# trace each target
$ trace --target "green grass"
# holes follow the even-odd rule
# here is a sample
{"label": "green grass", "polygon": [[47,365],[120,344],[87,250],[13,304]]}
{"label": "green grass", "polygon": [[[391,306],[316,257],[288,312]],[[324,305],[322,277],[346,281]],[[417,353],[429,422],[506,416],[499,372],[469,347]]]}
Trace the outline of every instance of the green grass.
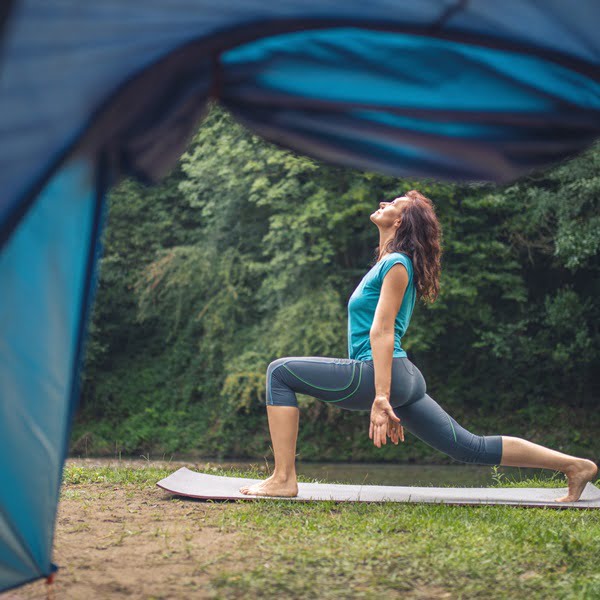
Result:
{"label": "green grass", "polygon": [[[567,486],[567,479],[561,472],[557,471],[551,472],[551,476],[530,477],[526,479],[519,479],[513,478],[500,471],[498,467],[492,465],[491,470],[494,483],[491,487],[537,488],[561,488]],[[600,477],[594,484],[600,485]]]}
{"label": "green grass", "polygon": [[[96,467],[73,465],[65,465],[63,473],[63,483],[69,486],[83,484],[105,483],[110,484],[129,484],[144,487],[154,487],[157,481],[166,477],[178,470],[179,466],[169,467],[155,467],[150,464],[138,466],[108,466]],[[247,468],[243,469],[211,467],[201,467],[201,472],[232,477],[264,479],[268,476],[267,472],[259,466],[251,465]],[[298,480],[302,482],[319,482],[315,479],[299,476]]]}
{"label": "green grass", "polygon": [[[495,506],[465,507],[423,504],[304,502],[261,499],[256,501],[214,505],[208,517],[210,524],[225,533],[236,533],[240,539],[234,560],[225,561],[225,566],[212,575],[211,584],[217,598],[259,597],[264,598],[376,598],[387,597],[471,599],[600,599],[600,510],[526,508]],[[175,469],[116,467],[91,468],[70,466],[65,469],[66,490],[73,490],[77,484],[92,483],[130,484],[138,488],[152,486]],[[553,479],[533,479],[516,483],[497,473],[495,486],[565,487],[565,479],[558,474]],[[243,470],[213,468],[210,472],[231,476],[265,478],[265,472],[257,467]]]}
{"label": "green grass", "polygon": [[248,560],[247,569],[225,571],[213,582],[229,595],[233,589],[245,596],[312,598],[375,597],[397,592],[420,593],[425,597],[474,598],[600,598],[600,574],[597,569],[600,552],[600,516],[597,511],[560,510],[502,507],[461,507],[432,505],[360,504],[336,505],[332,503],[298,504],[282,501],[259,501],[245,506],[244,510],[225,512],[222,517],[223,528],[243,531],[258,551],[258,559]]}
{"label": "green grass", "polygon": [[155,486],[156,482],[172,473],[175,469],[170,468],[144,467],[140,468],[130,467],[92,467],[84,466],[66,465],[63,472],[63,483],[68,486],[74,486],[82,484],[102,484],[106,483],[115,484],[130,484],[142,487]]}

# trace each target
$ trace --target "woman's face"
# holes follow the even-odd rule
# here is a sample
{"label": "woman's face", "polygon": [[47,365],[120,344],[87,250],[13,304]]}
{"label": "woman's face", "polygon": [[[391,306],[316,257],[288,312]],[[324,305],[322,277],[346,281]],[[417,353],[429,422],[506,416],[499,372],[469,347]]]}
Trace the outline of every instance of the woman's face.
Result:
{"label": "woman's face", "polygon": [[400,196],[391,201],[384,201],[380,202],[380,208],[370,215],[371,220],[376,224],[384,227],[393,225],[396,221],[400,219],[403,208],[406,202],[411,200],[405,196]]}

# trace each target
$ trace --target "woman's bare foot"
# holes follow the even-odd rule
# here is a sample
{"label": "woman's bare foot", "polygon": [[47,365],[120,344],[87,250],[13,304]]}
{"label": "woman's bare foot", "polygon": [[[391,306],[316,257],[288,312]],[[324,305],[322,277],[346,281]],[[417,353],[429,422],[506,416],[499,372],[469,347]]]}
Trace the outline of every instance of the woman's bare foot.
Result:
{"label": "woman's bare foot", "polygon": [[564,472],[568,479],[568,494],[561,498],[555,499],[556,502],[573,502],[578,500],[582,493],[587,483],[595,479],[598,475],[599,468],[592,460],[582,459],[570,469]]}
{"label": "woman's bare foot", "polygon": [[240,488],[240,492],[247,495],[269,496],[282,497],[295,497],[298,493],[298,487],[296,478],[283,480],[278,478],[276,479],[273,474],[272,476],[261,482],[253,485]]}

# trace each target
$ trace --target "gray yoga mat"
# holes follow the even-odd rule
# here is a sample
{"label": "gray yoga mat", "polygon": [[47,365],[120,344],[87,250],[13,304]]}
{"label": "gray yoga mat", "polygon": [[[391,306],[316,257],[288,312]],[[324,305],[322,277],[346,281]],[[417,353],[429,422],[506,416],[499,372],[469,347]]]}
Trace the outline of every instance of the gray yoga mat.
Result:
{"label": "gray yoga mat", "polygon": [[[600,508],[600,490],[591,483],[587,484],[579,501],[567,503],[554,502],[554,499],[566,495],[567,488],[448,488],[329,484],[325,483],[300,483],[298,496],[288,499],[299,501],[316,501],[329,500],[340,501],[437,503],[461,505],[481,505],[494,504],[514,506],[536,506],[554,508]],[[184,467],[157,483],[159,487],[180,496],[202,499],[227,500],[254,500],[266,497],[245,495],[239,492],[240,487],[262,481],[257,479],[226,477],[194,472]]]}

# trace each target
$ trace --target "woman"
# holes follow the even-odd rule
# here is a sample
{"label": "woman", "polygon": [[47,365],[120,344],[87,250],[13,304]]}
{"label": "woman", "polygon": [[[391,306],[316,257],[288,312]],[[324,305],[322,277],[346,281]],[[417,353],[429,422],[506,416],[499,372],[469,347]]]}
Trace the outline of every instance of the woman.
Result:
{"label": "woman", "polygon": [[426,443],[459,461],[468,463],[546,468],[560,471],[568,477],[568,494],[556,501],[567,502],[578,500],[586,484],[598,475],[598,468],[594,462],[561,453],[519,438],[499,435],[477,436],[464,429],[427,394],[425,380],[416,366],[411,363],[401,345],[401,339],[408,326],[416,298],[433,303],[439,292],[441,230],[431,200],[414,190],[389,202],[381,202],[379,208],[369,218],[378,227],[380,240],[377,262],[365,276],[351,296],[348,306],[348,359],[320,357],[288,357],[275,360],[268,366],[266,387],[268,420],[275,458],[275,467],[272,476],[256,485],[241,488],[240,492],[251,495],[292,497],[298,493],[295,465],[295,457],[299,418],[295,392],[307,394],[345,409],[371,411],[369,435],[377,448],[386,443],[387,435],[397,446],[399,439],[404,441],[404,427]]}

